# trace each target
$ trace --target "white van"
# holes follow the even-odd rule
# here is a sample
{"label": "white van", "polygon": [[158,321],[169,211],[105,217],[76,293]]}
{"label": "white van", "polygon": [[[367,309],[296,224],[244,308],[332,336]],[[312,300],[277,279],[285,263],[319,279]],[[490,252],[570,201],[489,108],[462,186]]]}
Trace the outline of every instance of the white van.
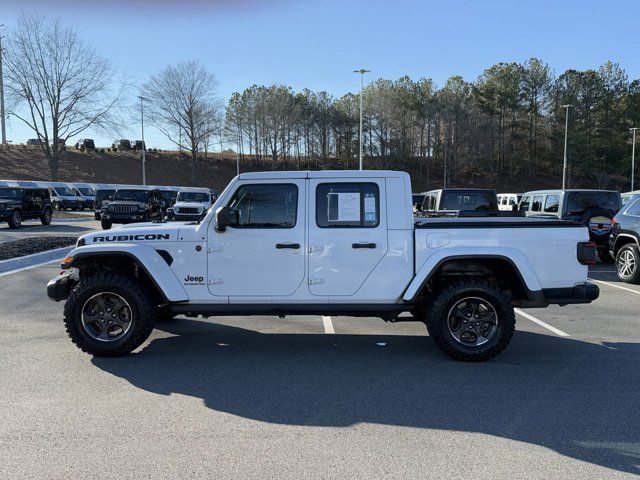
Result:
{"label": "white van", "polygon": [[512,211],[516,210],[522,197],[521,193],[503,193],[497,195],[498,201],[498,207],[500,211]]}

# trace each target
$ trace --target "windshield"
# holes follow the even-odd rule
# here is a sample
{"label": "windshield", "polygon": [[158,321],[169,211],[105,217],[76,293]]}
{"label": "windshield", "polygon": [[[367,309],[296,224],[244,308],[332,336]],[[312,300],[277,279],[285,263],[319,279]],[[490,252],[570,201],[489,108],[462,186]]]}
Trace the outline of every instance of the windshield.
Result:
{"label": "windshield", "polygon": [[210,200],[208,193],[196,192],[179,192],[177,197],[177,201],[182,202],[189,202],[208,203]]}
{"label": "windshield", "polygon": [[415,194],[413,195],[412,196],[412,203],[415,205],[422,205],[423,202],[425,198],[425,195]]}
{"label": "windshield", "polygon": [[493,191],[488,190],[486,191],[443,191],[441,203],[441,210],[468,211],[493,211],[498,210],[497,199],[497,194]]}
{"label": "windshield", "polygon": [[66,187],[54,187],[54,191],[59,195],[62,196],[77,196],[72,192],[70,188]]}
{"label": "windshield", "polygon": [[149,196],[149,192],[145,190],[117,190],[113,199],[115,201],[125,201],[144,202],[148,201]]}
{"label": "windshield", "polygon": [[22,189],[8,188],[0,188],[0,199],[8,199],[15,200],[22,199],[24,195],[24,191]]}
{"label": "windshield", "polygon": [[611,211],[615,213],[621,208],[621,201],[619,195],[614,192],[573,192],[568,195],[567,200],[566,214],[571,215],[581,215],[587,210],[597,208],[603,208]]}
{"label": "windshield", "polygon": [[95,196],[95,200],[97,205],[98,204],[109,197],[113,197],[114,193],[115,195],[115,190],[111,189],[107,189],[103,190],[97,190]]}
{"label": "windshield", "polygon": [[165,201],[170,203],[174,203],[177,195],[177,191],[167,190],[161,190],[160,193],[161,198]]}
{"label": "windshield", "polygon": [[93,188],[83,187],[78,188],[78,189],[82,195],[89,196],[91,196],[95,195]]}

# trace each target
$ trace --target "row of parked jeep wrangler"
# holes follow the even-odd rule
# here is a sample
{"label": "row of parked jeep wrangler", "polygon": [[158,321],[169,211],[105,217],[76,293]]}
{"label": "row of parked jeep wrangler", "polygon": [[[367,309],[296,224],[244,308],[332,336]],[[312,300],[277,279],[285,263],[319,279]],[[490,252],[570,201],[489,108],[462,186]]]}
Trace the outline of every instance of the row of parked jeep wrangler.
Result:
{"label": "row of parked jeep wrangler", "polygon": [[24,220],[39,219],[43,225],[50,225],[54,210],[70,210],[75,211],[94,210],[95,219],[101,222],[103,229],[109,229],[113,223],[128,223],[158,220],[172,220],[195,221],[201,219],[216,198],[216,194],[207,188],[166,186],[149,186],[104,184],[21,181],[0,180],[0,222],[7,222],[10,228],[19,228]]}
{"label": "row of parked jeep wrangler", "polygon": [[611,190],[567,189],[543,190],[520,193],[505,193],[497,194],[495,190],[487,189],[440,189],[413,195],[414,213],[419,217],[444,216],[521,216],[575,221],[583,224],[589,229],[590,239],[595,245],[601,261],[605,263],[615,263],[619,278],[628,283],[640,283],[640,191],[621,193]]}

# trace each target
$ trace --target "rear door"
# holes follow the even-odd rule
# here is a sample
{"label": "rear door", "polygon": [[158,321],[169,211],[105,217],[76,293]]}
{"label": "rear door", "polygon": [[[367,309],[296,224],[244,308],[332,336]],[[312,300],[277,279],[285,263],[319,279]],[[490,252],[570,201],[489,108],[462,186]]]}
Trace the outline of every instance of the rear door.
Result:
{"label": "rear door", "polygon": [[308,212],[309,234],[309,252],[308,256],[309,274],[308,280],[310,293],[317,296],[353,296],[387,252],[387,229],[385,180],[378,178],[359,178],[355,180],[330,179],[310,179],[309,184],[309,208]]}

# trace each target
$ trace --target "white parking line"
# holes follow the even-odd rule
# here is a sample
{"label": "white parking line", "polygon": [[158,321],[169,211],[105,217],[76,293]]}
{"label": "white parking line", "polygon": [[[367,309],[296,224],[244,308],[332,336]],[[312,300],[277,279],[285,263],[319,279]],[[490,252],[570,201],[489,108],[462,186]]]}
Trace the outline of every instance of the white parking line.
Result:
{"label": "white parking line", "polygon": [[3,272],[0,273],[0,277],[13,274],[32,269],[46,265],[56,262],[60,262],[62,261],[64,257],[61,257],[61,258],[48,261],[36,264],[18,268],[16,269]]}
{"label": "white parking line", "polygon": [[325,332],[327,334],[335,334],[335,333],[331,317],[329,316],[322,316],[323,323]]}
{"label": "white parking line", "polygon": [[588,278],[589,281],[599,283],[616,288],[640,295],[640,291],[634,290],[633,289],[618,285],[609,282]]}
{"label": "white parking line", "polygon": [[517,308],[514,309],[516,315],[517,314],[549,330],[559,336],[566,337],[570,336],[570,335],[536,318],[529,314],[524,312]]}

